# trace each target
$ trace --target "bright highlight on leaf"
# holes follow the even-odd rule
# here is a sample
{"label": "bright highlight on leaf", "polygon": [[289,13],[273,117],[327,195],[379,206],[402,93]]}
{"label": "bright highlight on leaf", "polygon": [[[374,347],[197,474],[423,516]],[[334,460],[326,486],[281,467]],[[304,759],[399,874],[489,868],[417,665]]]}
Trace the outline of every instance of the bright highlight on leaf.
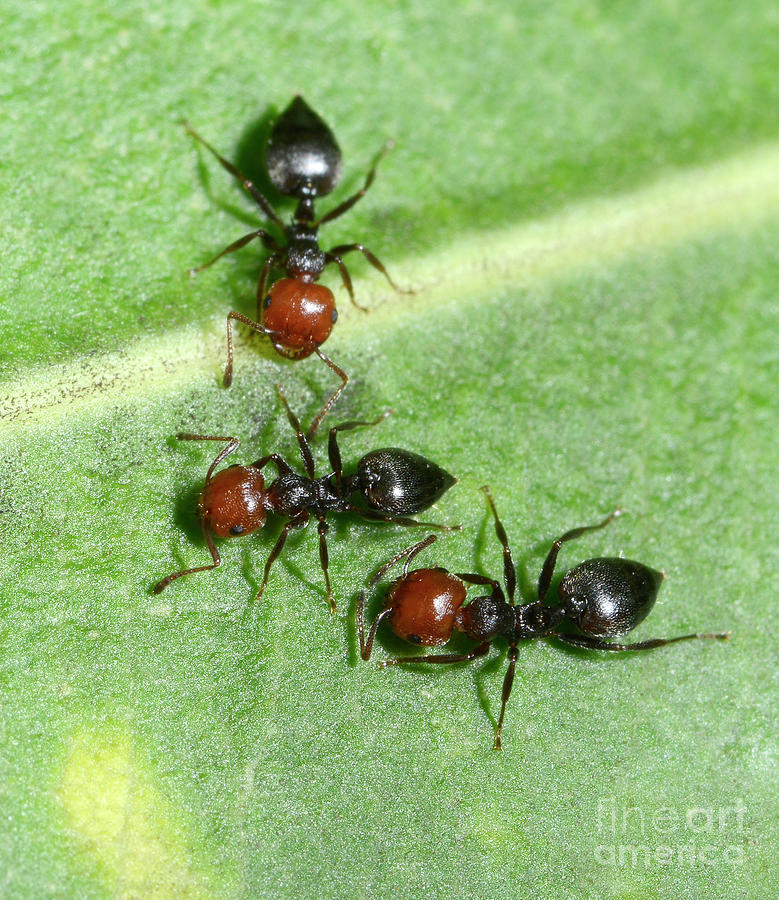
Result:
{"label": "bright highlight on leaf", "polygon": [[182,813],[173,809],[156,788],[149,773],[142,767],[132,749],[129,736],[105,732],[81,733],[74,738],[57,793],[58,798],[67,815],[69,826],[95,861],[113,896],[120,898],[194,898],[215,896],[212,878],[191,862],[192,849],[180,823]]}

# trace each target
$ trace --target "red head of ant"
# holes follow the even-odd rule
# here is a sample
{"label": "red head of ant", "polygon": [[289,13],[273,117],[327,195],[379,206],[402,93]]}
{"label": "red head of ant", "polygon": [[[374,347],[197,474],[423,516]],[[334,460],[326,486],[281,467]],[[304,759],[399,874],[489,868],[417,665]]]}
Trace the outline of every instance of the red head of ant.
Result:
{"label": "red head of ant", "polygon": [[[494,519],[496,533],[503,549],[505,595],[499,581],[473,573],[453,574],[442,568],[408,570],[411,559],[437,539],[434,534],[400,552],[380,568],[367,587],[371,591],[392,566],[405,559],[402,574],[388,589],[383,607],[365,637],[364,620],[366,589],[359,593],[356,616],[362,659],[369,660],[378,626],[385,619],[397,636],[413,644],[438,647],[447,643],[456,629],[479,644],[469,653],[429,655],[386,659],[379,666],[415,663],[463,663],[485,656],[496,638],[504,636],[509,644],[509,664],[504,678],[501,707],[495,735],[494,749],[501,749],[501,735],[507,702],[512,690],[519,640],[553,637],[576,647],[606,651],[641,651],[688,639],[726,639],[728,634],[690,634],[668,639],[652,639],[630,644],[618,644],[602,639],[616,637],[631,630],[646,618],[654,604],[664,575],[640,563],[620,558],[596,558],[581,563],[564,576],[558,587],[559,602],[555,605],[544,605],[560,548],[566,542],[607,525],[620,514],[619,509],[597,525],[579,527],[565,533],[553,543],[539,576],[537,601],[515,606],[516,572],[505,532],[488,487],[484,488]],[[487,586],[491,593],[467,601],[466,584]],[[559,630],[564,623],[576,627],[579,635]]]}
{"label": "red head of ant", "polygon": [[[210,470],[198,501],[198,517],[205,529],[220,538],[247,535],[265,526],[267,511],[275,509],[265,486],[264,477],[259,469],[251,466],[233,465],[213,476]],[[238,439],[229,439],[225,456],[238,447]],[[201,436],[179,434],[179,439],[195,439]]]}
{"label": "red head of ant", "polygon": [[[354,305],[363,310],[355,301],[351,278],[343,259],[347,253],[358,251],[399,290],[380,261],[360,243],[338,245],[325,253],[318,244],[318,228],[348,211],[363,197],[373,182],[378,162],[392,145],[386,144],[368,174],[362,188],[319,219],[315,217],[314,200],[330,193],[340,181],[342,166],[341,151],[329,127],[298,94],[280,116],[270,133],[265,162],[270,181],[280,193],[299,200],[291,222],[287,226],[272,205],[255,185],[232,163],[223,157],[185,121],[188,132],[212,153],[223,167],[238,180],[267,217],[283,235],[282,243],[262,227],[234,241],[210,261],[192,270],[192,274],[206,268],[223,256],[239,249],[255,239],[260,239],[270,252],[262,268],[257,287],[257,320],[236,312],[230,312],[227,319],[228,361],[224,377],[225,387],[231,383],[233,364],[232,319],[237,320],[255,331],[269,335],[277,352],[292,359],[301,359],[315,353],[341,378],[341,384],[328,399],[308,430],[309,438],[316,431],[322,419],[348,383],[348,375],[318,349],[329,336],[337,317],[334,296],[328,288],[315,283],[329,264],[337,264],[344,285]],[[267,288],[272,269],[283,270],[286,275]]]}
{"label": "red head of ant", "polygon": [[[306,474],[298,474],[279,454],[269,454],[248,466],[234,465],[215,473],[217,466],[240,445],[237,438],[183,433],[176,436],[182,440],[220,441],[226,444],[211,464],[198,503],[198,516],[214,563],[173,573],[157,583],[153,589],[156,594],[182,576],[219,567],[222,561],[212,538],[242,536],[263,528],[268,511],[288,518],[266,564],[261,587],[255,599],[259,600],[267,583],[272,565],[280,554],[291,530],[305,527],[313,516],[318,519],[320,558],[331,609],[335,608],[329,577],[329,556],[326,538],[328,530],[327,515],[334,512],[351,512],[371,521],[383,521],[410,527],[424,526],[447,530],[460,528],[421,522],[407,516],[421,512],[437,501],[457,480],[442,468],[418,454],[398,448],[385,448],[372,451],[361,458],[353,475],[344,473],[337,438],[338,432],[376,424],[386,417],[387,412],[372,422],[352,421],[330,428],[328,450],[332,472],[326,476],[316,478],[313,458],[307,438],[279,387],[289,421],[295,431]],[[261,470],[272,461],[278,470],[278,477],[267,486]],[[350,500],[352,494],[359,494],[367,506],[354,505]]]}

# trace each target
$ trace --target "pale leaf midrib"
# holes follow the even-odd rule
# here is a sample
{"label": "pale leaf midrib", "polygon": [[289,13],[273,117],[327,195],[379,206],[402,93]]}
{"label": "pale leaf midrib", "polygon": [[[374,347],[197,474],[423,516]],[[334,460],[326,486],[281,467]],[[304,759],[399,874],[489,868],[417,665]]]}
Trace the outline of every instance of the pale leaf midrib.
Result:
{"label": "pale leaf midrib", "polygon": [[[397,303],[395,296],[371,280],[359,297],[374,309],[370,318],[356,313],[340,317],[337,334],[340,341],[355,339],[364,328],[390,327],[423,307],[460,306],[511,285],[520,289],[535,282],[570,276],[578,270],[609,265],[651,249],[669,247],[709,233],[752,227],[779,213],[779,144],[768,144],[707,166],[670,173],[649,186],[614,196],[576,203],[549,217],[481,235],[470,235],[436,253],[408,260],[404,266],[393,269],[398,279],[414,287],[416,294]],[[91,409],[122,402],[129,396],[151,397],[171,392],[200,378],[217,379],[224,364],[224,319],[214,316],[205,328],[193,325],[138,340],[125,351],[85,357],[60,365],[31,368],[21,380],[0,383],[0,417],[5,433],[88,413]]]}

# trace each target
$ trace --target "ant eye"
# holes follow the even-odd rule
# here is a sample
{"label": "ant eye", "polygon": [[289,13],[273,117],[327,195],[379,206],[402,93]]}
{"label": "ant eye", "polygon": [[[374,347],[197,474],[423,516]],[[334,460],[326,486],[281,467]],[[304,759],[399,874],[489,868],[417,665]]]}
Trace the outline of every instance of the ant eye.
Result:
{"label": "ant eye", "polygon": [[406,636],[406,640],[411,643],[416,644],[421,644],[422,640],[420,636],[415,634],[411,634]]}
{"label": "ant eye", "polygon": [[334,323],[336,322],[338,317],[338,312],[336,308],[333,308],[331,316],[331,320],[333,324]]}
{"label": "ant eye", "polygon": [[236,536],[240,535],[244,533],[244,526],[240,525],[235,525],[231,527],[230,532],[231,534]]}
{"label": "ant eye", "polygon": [[265,298],[263,302],[263,307],[266,309],[270,306],[272,299],[270,294],[268,294]]}

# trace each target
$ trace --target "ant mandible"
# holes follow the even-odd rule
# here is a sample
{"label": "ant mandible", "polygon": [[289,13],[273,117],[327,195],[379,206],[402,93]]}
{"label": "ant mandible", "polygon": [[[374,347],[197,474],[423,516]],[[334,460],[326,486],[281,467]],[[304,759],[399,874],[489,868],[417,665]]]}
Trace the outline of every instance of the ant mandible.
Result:
{"label": "ant mandible", "polygon": [[[599,524],[571,529],[554,542],[544,563],[538,582],[538,600],[515,606],[516,573],[507,537],[488,487],[483,487],[495,521],[495,531],[503,549],[505,594],[497,580],[472,573],[453,574],[442,568],[408,570],[413,558],[437,539],[434,534],[398,553],[378,570],[367,588],[372,590],[392,566],[405,559],[402,576],[390,585],[383,606],[365,638],[364,622],[365,588],[359,593],[356,616],[362,659],[369,660],[379,624],[386,619],[395,634],[410,643],[431,647],[447,644],[456,628],[480,644],[469,653],[415,656],[382,660],[380,667],[414,663],[464,663],[485,656],[498,636],[507,637],[509,662],[503,683],[501,709],[495,733],[494,749],[501,750],[501,736],[506,706],[512,689],[520,640],[553,637],[575,647],[605,651],[642,651],[689,639],[728,639],[729,633],[689,634],[668,639],[651,639],[629,644],[613,643],[606,640],[629,632],[644,620],[654,605],[664,575],[640,563],[621,558],[592,558],[569,570],[558,586],[559,603],[544,606],[561,545],[586,533],[605,527],[622,513],[618,509]],[[466,584],[489,586],[491,594],[466,601]],[[577,627],[579,635],[557,630],[563,622]]]}
{"label": "ant mandible", "polygon": [[[265,162],[271,184],[283,195],[297,198],[298,202],[291,224],[286,225],[272,205],[260,191],[235,165],[223,157],[185,121],[184,126],[191,135],[213,154],[222,166],[238,180],[264,213],[282,231],[286,243],[281,243],[265,229],[259,228],[233,242],[208,262],[189,271],[191,275],[203,270],[225,255],[234,252],[258,238],[271,251],[262,268],[257,285],[257,320],[231,310],[227,318],[228,360],[224,376],[225,387],[231,385],[233,365],[232,319],[270,337],[277,352],[291,359],[302,359],[314,353],[341,378],[341,383],[328,399],[309,427],[308,437],[313,436],[322,420],[348,383],[348,375],[319,349],[328,337],[337,318],[334,296],[328,288],[316,283],[328,265],[337,264],[344,285],[354,306],[366,310],[355,301],[351,278],[342,257],[349,252],[360,251],[372,266],[382,273],[393,288],[401,292],[380,261],[361,243],[338,245],[325,253],[318,244],[318,227],[346,213],[363,197],[373,182],[378,163],[392,145],[387,143],[372,166],[362,188],[320,218],[315,217],[314,200],[330,193],[340,181],[342,169],[341,152],[332,131],[298,94],[280,116],[270,133]],[[283,270],[286,275],[267,288],[270,272],[275,268]]]}
{"label": "ant mandible", "polygon": [[[213,537],[233,537],[250,534],[264,526],[267,512],[274,512],[288,518],[265,565],[263,579],[254,602],[259,601],[267,584],[272,565],[279,556],[291,530],[306,527],[312,515],[318,519],[320,562],[324,574],[328,600],[332,613],[336,610],[329,577],[329,557],[326,536],[328,531],[327,514],[333,512],[352,512],[370,521],[383,521],[409,527],[425,526],[442,530],[459,530],[460,526],[449,526],[423,522],[409,518],[433,505],[457,480],[446,471],[419,454],[397,448],[385,448],[372,451],[358,461],[356,474],[344,474],[337,437],[338,432],[376,425],[388,415],[389,410],[372,422],[349,421],[330,428],[328,450],[332,473],[317,479],[310,446],[298,419],[289,406],[282,390],[277,387],[290,423],[296,434],[306,474],[300,475],[278,454],[269,454],[247,466],[233,465],[214,474],[217,466],[238,448],[240,441],[234,437],[179,433],[178,440],[217,441],[226,443],[210,466],[198,503],[198,516],[213,563],[169,574],[154,586],[153,593],[159,593],[173,581],[186,575],[219,567],[221,560]],[[262,469],[273,461],[279,476],[266,487]],[[369,508],[353,505],[349,497],[356,492],[361,495]]]}

